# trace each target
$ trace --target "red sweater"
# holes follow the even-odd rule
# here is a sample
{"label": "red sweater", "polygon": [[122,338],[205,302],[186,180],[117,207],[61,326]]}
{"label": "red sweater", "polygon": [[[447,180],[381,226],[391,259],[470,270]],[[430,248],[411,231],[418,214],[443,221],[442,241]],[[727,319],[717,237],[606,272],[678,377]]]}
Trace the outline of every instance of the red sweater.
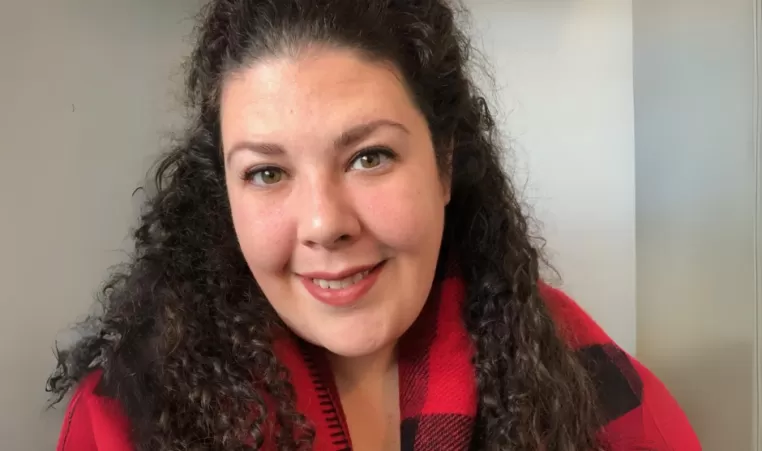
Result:
{"label": "red sweater", "polygon": [[[573,301],[560,291],[544,286],[542,291],[562,336],[578,354],[592,376],[603,404],[607,424],[600,432],[602,438],[613,446],[613,451],[629,451],[646,443],[651,450],[662,451],[673,450],[688,451],[702,450],[698,440],[683,412],[662,383],[646,368],[615,345],[596,323]],[[129,437],[129,423],[116,401],[96,395],[94,390],[100,378],[100,372],[94,372],[82,381],[68,405],[56,451],[133,451]]]}

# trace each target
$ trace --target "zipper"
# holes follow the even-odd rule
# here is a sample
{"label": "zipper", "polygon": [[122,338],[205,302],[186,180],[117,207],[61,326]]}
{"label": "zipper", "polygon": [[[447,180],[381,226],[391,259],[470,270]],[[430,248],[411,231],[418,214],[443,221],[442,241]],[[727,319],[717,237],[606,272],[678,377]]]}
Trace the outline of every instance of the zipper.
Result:
{"label": "zipper", "polygon": [[302,354],[319,401],[321,413],[327,425],[331,442],[335,451],[352,451],[351,443],[347,431],[347,427],[337,392],[333,383],[333,377],[324,358],[318,354],[319,351],[309,344],[302,341]]}

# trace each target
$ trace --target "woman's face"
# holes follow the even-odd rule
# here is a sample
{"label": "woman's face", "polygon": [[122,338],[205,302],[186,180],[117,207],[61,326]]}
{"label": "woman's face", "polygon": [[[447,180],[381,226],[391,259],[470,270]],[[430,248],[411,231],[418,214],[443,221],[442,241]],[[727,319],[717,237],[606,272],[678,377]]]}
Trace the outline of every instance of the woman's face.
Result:
{"label": "woman's face", "polygon": [[430,292],[443,232],[445,206],[449,200],[449,183],[439,173],[427,124],[391,65],[370,62],[347,50],[312,49],[294,57],[280,57],[262,60],[227,77],[221,96],[222,139],[228,192],[236,234],[250,270],[274,309],[295,334],[342,357],[366,356],[394,344],[418,316]]}

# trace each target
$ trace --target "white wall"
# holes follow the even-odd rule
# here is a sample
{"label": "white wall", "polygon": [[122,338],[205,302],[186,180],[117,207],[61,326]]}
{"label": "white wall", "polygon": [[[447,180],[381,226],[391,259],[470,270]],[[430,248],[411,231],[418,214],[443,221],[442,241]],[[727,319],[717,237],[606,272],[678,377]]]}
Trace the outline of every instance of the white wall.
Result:
{"label": "white wall", "polygon": [[755,448],[754,433],[760,426],[760,419],[755,417],[754,357],[756,336],[761,332],[755,328],[755,252],[755,203],[756,187],[754,135],[755,75],[754,1],[744,0],[638,0],[634,1],[634,64],[637,196],[638,348],[640,358],[668,384],[683,406],[707,451],[748,451]]}
{"label": "white wall", "polygon": [[119,250],[135,218],[129,193],[139,184],[164,132],[170,129],[175,117],[169,113],[175,102],[169,88],[179,83],[180,56],[187,51],[182,39],[193,24],[186,20],[191,2],[180,0],[37,0],[0,3],[0,55],[4,55],[0,77],[0,264],[0,379],[0,448],[4,451],[52,450],[61,424],[61,412],[45,413],[45,379],[53,367],[53,339],[90,306],[108,266],[123,259]]}
{"label": "white wall", "polygon": [[635,199],[632,73],[632,12],[630,0],[471,0],[466,3],[472,11],[474,25],[484,42],[476,40],[494,66],[502,127],[514,148],[516,159],[508,163],[522,181],[528,177],[526,198],[543,224],[550,257],[563,278],[563,286],[604,328],[626,351],[635,352]]}

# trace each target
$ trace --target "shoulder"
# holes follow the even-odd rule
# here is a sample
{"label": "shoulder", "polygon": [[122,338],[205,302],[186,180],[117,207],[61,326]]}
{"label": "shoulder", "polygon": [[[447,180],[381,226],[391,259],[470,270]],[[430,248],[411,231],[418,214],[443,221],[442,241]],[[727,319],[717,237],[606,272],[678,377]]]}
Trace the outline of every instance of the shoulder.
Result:
{"label": "shoulder", "polygon": [[559,335],[577,355],[579,360],[590,376],[598,395],[604,422],[601,432],[602,439],[610,444],[613,451],[629,449],[680,450],[693,451],[700,450],[701,446],[683,411],[664,385],[655,375],[633,357],[619,347],[605,332],[573,299],[563,292],[546,284],[540,284],[540,293],[556,326]]}
{"label": "shoulder", "polygon": [[96,370],[81,380],[73,394],[67,406],[62,425],[57,447],[57,451],[132,451],[129,440],[129,429],[127,420],[117,401],[99,395],[97,389],[101,379],[101,370]]}

